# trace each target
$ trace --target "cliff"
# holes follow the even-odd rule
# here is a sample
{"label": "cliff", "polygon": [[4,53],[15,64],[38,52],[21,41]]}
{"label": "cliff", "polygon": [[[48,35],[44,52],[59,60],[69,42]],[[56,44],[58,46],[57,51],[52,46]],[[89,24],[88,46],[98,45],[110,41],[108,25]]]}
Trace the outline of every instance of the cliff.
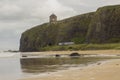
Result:
{"label": "cliff", "polygon": [[87,38],[90,43],[113,43],[120,42],[120,5],[115,5],[117,6],[107,6],[100,8],[96,11],[94,16],[92,20],[91,21],[90,25],[89,26],[88,35],[87,33]]}
{"label": "cliff", "polygon": [[71,41],[77,44],[86,43],[107,43],[120,42],[120,5],[116,5],[118,6],[108,6],[100,8],[95,12],[84,14],[76,16],[66,19],[59,21],[55,24],[46,23],[38,26],[34,27],[33,28],[26,31],[22,34],[20,42],[20,51],[26,52],[27,51],[41,51],[42,48],[47,46],[51,46],[58,45],[58,43],[63,42],[71,42]]}

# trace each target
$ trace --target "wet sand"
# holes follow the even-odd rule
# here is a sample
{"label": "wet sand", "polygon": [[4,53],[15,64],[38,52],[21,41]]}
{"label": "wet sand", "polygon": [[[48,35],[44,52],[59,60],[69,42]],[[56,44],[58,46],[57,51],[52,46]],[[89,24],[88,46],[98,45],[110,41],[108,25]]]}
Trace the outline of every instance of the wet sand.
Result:
{"label": "wet sand", "polygon": [[[27,78],[21,79],[19,80],[120,80],[120,59],[112,59],[114,60],[110,60],[98,63],[83,67],[75,68],[67,70],[66,70],[55,72],[45,73],[47,74],[40,76],[42,75]],[[118,54],[118,55],[120,54],[120,50],[98,50],[94,51],[79,51],[79,53],[86,54]],[[60,52],[62,51],[59,52],[58,50],[57,54],[66,54],[74,52],[75,51],[70,52],[72,51],[68,52],[70,51],[64,51]],[[48,52],[48,54],[56,54],[56,52]]]}
{"label": "wet sand", "polygon": [[[35,56],[36,55],[37,56],[37,55],[55,55],[55,54],[70,54],[74,52],[80,53],[79,54],[108,54],[108,55],[114,55],[115,54],[115,55],[120,55],[120,50],[45,51],[45,52],[30,52],[30,54],[29,54],[29,52],[26,53],[21,53],[25,55],[34,55]],[[28,54],[27,54],[28,53]]]}
{"label": "wet sand", "polygon": [[117,60],[111,60],[95,64],[84,67],[71,69],[70,70],[66,70],[55,72],[47,73],[46,75],[42,76],[38,76],[30,78],[20,79],[21,80],[120,80],[120,75],[119,77],[120,73],[120,59],[115,59]]}
{"label": "wet sand", "polygon": [[[46,73],[46,74],[41,76],[41,75],[36,76],[29,78],[19,79],[22,80],[120,80],[120,59],[114,59],[116,60],[111,60],[99,63],[96,64],[83,67],[71,69],[69,70],[64,70],[56,72],[54,72]],[[40,52],[34,52],[31,54],[40,55],[38,54],[42,55],[61,54],[70,54],[74,52],[77,52],[81,54],[104,54],[111,55],[115,54],[116,55],[120,55],[120,50],[88,50],[86,51],[56,51]]]}

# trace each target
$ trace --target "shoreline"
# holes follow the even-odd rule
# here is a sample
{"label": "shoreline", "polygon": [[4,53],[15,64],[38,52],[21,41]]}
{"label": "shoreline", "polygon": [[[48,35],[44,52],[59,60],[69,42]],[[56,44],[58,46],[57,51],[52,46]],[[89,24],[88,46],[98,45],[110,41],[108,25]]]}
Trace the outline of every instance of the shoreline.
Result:
{"label": "shoreline", "polygon": [[[40,74],[33,76],[35,75],[26,78],[18,79],[21,80],[120,80],[119,73],[120,75],[120,59],[111,59],[113,60],[101,61],[96,63],[90,64],[87,66],[81,67],[77,67],[72,69],[72,68],[65,70],[60,70],[59,72],[59,70],[55,72],[51,72],[45,73],[38,75]],[[80,54],[96,54],[100,55],[98,54],[102,55],[100,54],[104,55],[102,54],[107,55],[116,55],[120,56],[120,50],[87,50],[83,51],[55,51],[39,52],[27,52],[22,54],[24,54],[28,55],[30,53],[30,55],[34,56],[43,55],[53,55],[57,54],[61,55],[68,54],[68,55],[74,52],[78,52]]]}
{"label": "shoreline", "polygon": [[[67,70],[63,70],[55,72],[51,72],[46,74],[42,76],[40,76],[40,75],[29,78],[19,79],[20,80],[81,80],[79,79],[84,80],[120,80],[119,73],[120,75],[120,59],[112,59],[114,60],[101,61],[93,64],[87,65],[89,66],[82,67],[72,68]],[[101,64],[98,64],[99,63]]]}
{"label": "shoreline", "polygon": [[56,55],[57,54],[62,55],[67,54],[68,55],[72,53],[76,52],[80,54],[99,54],[112,55],[120,55],[120,50],[82,50],[78,51],[52,51],[38,52],[21,52],[21,56],[22,55],[28,56],[27,55],[33,56],[46,55]]}

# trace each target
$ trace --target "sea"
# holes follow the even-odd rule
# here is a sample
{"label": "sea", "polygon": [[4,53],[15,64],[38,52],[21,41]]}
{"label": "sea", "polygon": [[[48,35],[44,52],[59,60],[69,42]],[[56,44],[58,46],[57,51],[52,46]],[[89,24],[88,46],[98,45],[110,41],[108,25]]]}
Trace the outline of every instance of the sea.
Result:
{"label": "sea", "polygon": [[20,78],[21,76],[22,78],[22,73],[20,61],[20,53],[16,53],[6,52],[2,52],[1,50],[0,55],[0,80],[16,80]]}

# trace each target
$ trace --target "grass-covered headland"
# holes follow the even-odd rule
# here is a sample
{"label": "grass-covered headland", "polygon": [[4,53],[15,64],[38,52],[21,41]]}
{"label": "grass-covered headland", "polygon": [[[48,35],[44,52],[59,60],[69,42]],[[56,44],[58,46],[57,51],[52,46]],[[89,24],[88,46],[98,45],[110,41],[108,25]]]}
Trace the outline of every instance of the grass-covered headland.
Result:
{"label": "grass-covered headland", "polygon": [[[120,5],[116,5],[112,6],[107,6],[99,8],[96,12],[92,12],[84,14],[79,15],[62,20],[56,22],[55,24],[47,23],[33,27],[33,28],[28,30],[23,33],[22,34],[20,41],[20,51],[25,52],[37,51],[54,50],[87,50],[108,49],[119,49],[120,37]],[[55,46],[59,44],[59,43],[63,43],[64,42],[74,42],[75,44],[76,45],[64,46]]]}
{"label": "grass-covered headland", "polygon": [[42,49],[40,48],[41,51],[61,51],[72,50],[70,51],[79,50],[110,50],[108,49],[120,50],[120,43],[112,43],[108,44],[79,44],[73,45],[69,45],[65,46],[67,45],[61,46],[51,46],[43,47]]}

